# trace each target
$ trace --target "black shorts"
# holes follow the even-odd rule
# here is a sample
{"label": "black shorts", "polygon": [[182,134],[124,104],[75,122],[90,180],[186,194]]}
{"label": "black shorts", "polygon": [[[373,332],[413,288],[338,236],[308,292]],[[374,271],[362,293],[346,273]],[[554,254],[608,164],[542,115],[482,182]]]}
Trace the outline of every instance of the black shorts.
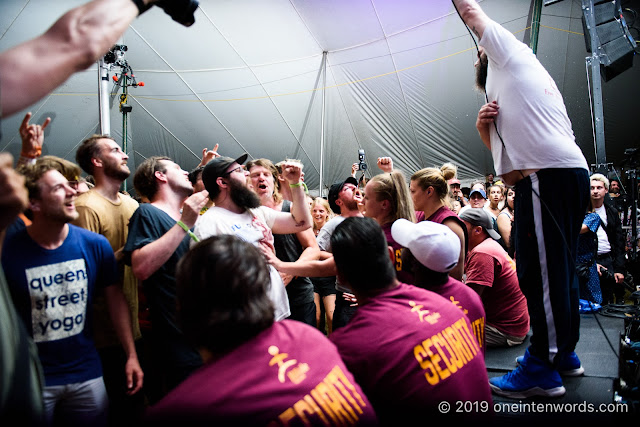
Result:
{"label": "black shorts", "polygon": [[314,286],[314,293],[319,294],[322,298],[332,294],[336,294],[336,289],[335,285],[336,281],[335,275],[330,277],[319,277],[311,278]]}

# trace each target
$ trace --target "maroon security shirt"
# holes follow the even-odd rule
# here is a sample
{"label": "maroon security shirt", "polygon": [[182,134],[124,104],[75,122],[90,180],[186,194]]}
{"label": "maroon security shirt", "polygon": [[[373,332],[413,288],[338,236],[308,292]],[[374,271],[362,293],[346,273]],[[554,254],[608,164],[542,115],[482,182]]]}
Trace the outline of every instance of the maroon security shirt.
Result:
{"label": "maroon security shirt", "polygon": [[440,404],[444,401],[449,402],[453,408],[457,402],[477,402],[475,414],[480,415],[492,412],[493,405],[483,353],[474,336],[472,325],[462,310],[438,294],[410,285],[400,283],[398,286],[360,302],[358,309],[347,325],[335,331],[330,338],[336,345],[347,366],[368,396],[383,424],[401,419],[428,420],[425,416],[442,414]]}
{"label": "maroon security shirt", "polygon": [[377,418],[371,404],[342,361],[334,345],[318,330],[300,322],[286,320],[274,323],[271,327],[218,360],[206,364],[173,390],[148,412],[148,420],[152,423],[183,425],[197,422],[206,425],[234,424],[238,426],[253,425],[338,425],[377,425]]}

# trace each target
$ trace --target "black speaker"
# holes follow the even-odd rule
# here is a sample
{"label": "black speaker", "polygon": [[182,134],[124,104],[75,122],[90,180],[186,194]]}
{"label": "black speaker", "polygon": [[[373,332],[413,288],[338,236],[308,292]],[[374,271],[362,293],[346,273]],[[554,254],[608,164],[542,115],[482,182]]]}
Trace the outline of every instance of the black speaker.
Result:
{"label": "black speaker", "polygon": [[[583,1],[583,12],[582,21],[587,52],[592,53],[592,37],[595,39],[601,66],[601,73],[604,80],[608,81],[632,67],[636,43],[629,31],[621,7],[620,0],[598,1]],[[595,21],[595,29],[590,23]]]}

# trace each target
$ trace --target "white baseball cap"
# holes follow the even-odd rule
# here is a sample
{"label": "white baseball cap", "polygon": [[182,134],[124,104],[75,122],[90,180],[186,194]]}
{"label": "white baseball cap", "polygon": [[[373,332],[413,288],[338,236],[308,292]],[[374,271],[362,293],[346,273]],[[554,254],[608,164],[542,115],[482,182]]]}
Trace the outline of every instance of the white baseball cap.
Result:
{"label": "white baseball cap", "polygon": [[451,229],[444,225],[430,221],[423,221],[418,223],[414,223],[404,219],[398,219],[392,224],[391,233],[394,240],[401,245],[409,249],[415,258],[423,265],[431,270],[438,272],[449,272],[452,268],[456,266],[459,260],[461,245],[459,238]]}

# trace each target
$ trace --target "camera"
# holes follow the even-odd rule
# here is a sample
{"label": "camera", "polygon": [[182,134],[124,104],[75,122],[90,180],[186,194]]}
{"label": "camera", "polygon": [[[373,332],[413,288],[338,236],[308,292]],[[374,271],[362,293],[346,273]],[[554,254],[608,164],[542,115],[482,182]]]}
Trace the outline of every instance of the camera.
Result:
{"label": "camera", "polygon": [[358,166],[360,171],[366,171],[367,169],[367,165],[365,159],[365,153],[364,149],[360,149],[358,152],[358,156],[359,162]]}
{"label": "camera", "polygon": [[601,276],[600,280],[603,281],[615,282],[615,277],[613,273],[608,269],[604,268],[600,268]]}
{"label": "camera", "polygon": [[106,55],[105,53],[104,59],[105,63],[110,64],[114,63],[122,58],[124,54],[129,48],[125,45],[121,45],[115,44],[110,50]]}

